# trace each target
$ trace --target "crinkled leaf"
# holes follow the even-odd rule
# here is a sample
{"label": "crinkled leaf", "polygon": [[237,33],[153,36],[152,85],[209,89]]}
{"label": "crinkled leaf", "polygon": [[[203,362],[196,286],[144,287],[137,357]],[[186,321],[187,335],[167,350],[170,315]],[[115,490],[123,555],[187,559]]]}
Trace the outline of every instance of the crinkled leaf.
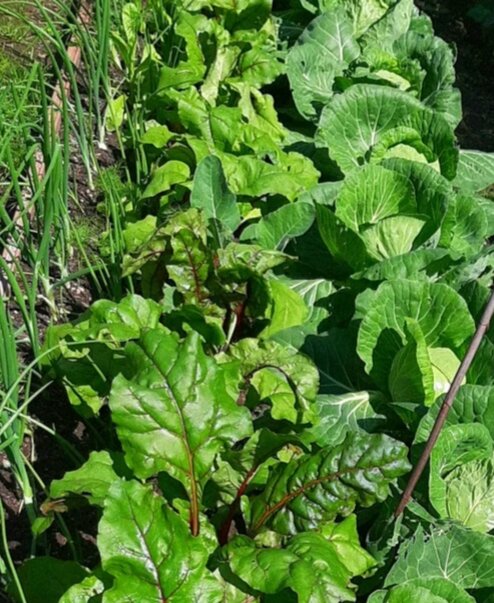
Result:
{"label": "crinkled leaf", "polygon": [[376,502],[382,501],[388,496],[390,484],[398,477],[408,471],[407,449],[405,445],[382,434],[363,434],[349,433],[342,444],[310,455],[304,455],[288,463],[281,463],[273,468],[265,491],[254,499],[252,506],[251,529],[255,533],[268,524],[276,531],[285,534],[293,534],[303,530],[316,528],[321,521],[330,521],[336,517],[349,515],[357,503],[363,506],[370,506]]}
{"label": "crinkled leaf", "polygon": [[187,164],[180,161],[173,160],[166,162],[166,163],[155,170],[148,185],[145,189],[142,195],[143,200],[169,191],[173,185],[187,182],[190,177],[190,169]]}
{"label": "crinkled leaf", "polygon": [[227,361],[231,359],[239,361],[240,369],[248,387],[253,386],[262,400],[269,400],[272,405],[272,416],[277,419],[287,419],[293,422],[300,420],[309,420],[312,416],[311,406],[316,397],[319,383],[317,369],[305,355],[301,354],[295,349],[284,346],[276,342],[245,338],[230,348],[228,355],[221,359]]}
{"label": "crinkled leaf", "polygon": [[[261,592],[274,594],[288,588],[297,593],[299,603],[335,603],[354,599],[350,581],[353,575],[362,573],[374,563],[368,555],[367,562],[356,570],[345,565],[345,558],[340,558],[340,550],[335,542],[317,533],[303,533],[292,538],[284,549],[270,549],[257,547],[255,542],[243,536],[236,537],[227,547],[228,562],[232,570],[236,574],[252,588]],[[354,545],[358,552],[366,553],[360,547],[357,539]]]}
{"label": "crinkled leaf", "polygon": [[486,427],[480,424],[459,424],[449,426],[443,429],[431,455],[429,485],[429,499],[441,517],[455,519],[474,529],[481,531],[489,531],[485,528],[492,523],[494,516],[494,493],[491,474],[492,440]]}

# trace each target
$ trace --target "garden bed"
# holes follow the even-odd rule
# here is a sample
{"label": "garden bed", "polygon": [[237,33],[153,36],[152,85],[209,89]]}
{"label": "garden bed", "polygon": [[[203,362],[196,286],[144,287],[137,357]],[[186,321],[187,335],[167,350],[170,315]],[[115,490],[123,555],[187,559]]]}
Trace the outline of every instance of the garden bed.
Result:
{"label": "garden bed", "polygon": [[[108,601],[123,601],[124,591],[150,601],[226,601],[233,603],[352,600],[358,584],[358,600],[395,601],[404,596],[442,595],[445,600],[490,602],[494,578],[484,559],[494,559],[490,520],[475,515],[476,524],[454,507],[443,470],[451,441],[442,442],[431,463],[432,487],[424,479],[401,528],[393,533],[392,516],[411,465],[415,461],[470,338],[488,292],[493,269],[489,246],[494,220],[488,196],[479,196],[489,183],[492,158],[482,155],[477,184],[471,156],[462,155],[460,174],[455,179],[457,156],[452,132],[459,114],[455,94],[447,76],[428,97],[423,82],[434,64],[413,64],[412,45],[395,46],[401,70],[367,69],[356,60],[374,41],[348,37],[349,52],[332,88],[302,79],[314,36],[325,35],[325,26],[305,33],[303,50],[285,50],[293,30],[300,32],[318,13],[313,1],[282,16],[285,29],[276,31],[265,8],[247,16],[233,7],[189,15],[175,32],[174,44],[161,37],[169,23],[158,7],[148,21],[128,6],[114,44],[121,60],[104,126],[112,132],[92,132],[98,176],[93,183],[77,135],[70,138],[70,186],[76,197],[67,208],[82,250],[69,258],[70,287],[54,297],[62,309],[57,320],[44,298],[36,302],[48,309],[37,325],[45,356],[34,377],[34,389],[50,385],[28,405],[31,423],[22,448],[44,486],[35,495],[37,550],[50,557],[45,569],[75,574],[57,593],[73,585],[70,596],[110,593]],[[457,82],[463,97],[463,120],[456,130],[461,148],[494,151],[494,91],[490,79],[494,58],[477,43],[483,32],[456,6],[424,3],[440,36],[458,47]],[[464,445],[476,441],[484,453],[454,460],[453,485],[463,492],[471,470],[490,472],[491,428],[480,401],[492,399],[492,332],[445,430]],[[21,509],[23,496],[2,456],[0,498],[5,505],[8,547],[27,592],[32,593],[28,570],[32,536],[28,515]],[[392,129],[357,157],[351,155],[368,131],[355,136],[346,125],[356,115],[361,121],[378,95],[407,109]],[[155,530],[166,540],[171,529],[198,558],[169,596],[163,592],[175,578],[147,535]],[[394,215],[372,217],[373,227],[353,210],[376,183],[415,201]],[[431,557],[431,542],[441,551],[458,546],[468,570],[458,581]],[[195,62],[202,52],[208,62],[227,36],[239,38],[210,77]],[[429,33],[427,22],[416,16],[412,27],[438,48],[448,74],[452,57]],[[167,92],[155,103],[156,72],[174,52],[177,56],[159,80]],[[403,220],[403,236],[396,241],[384,223],[386,218]],[[80,77],[82,107],[90,114],[95,100]],[[62,270],[49,269],[52,282],[65,278]],[[210,111],[210,131],[196,115]],[[148,562],[142,563],[140,541],[146,541]],[[187,28],[203,27],[199,43]],[[180,408],[181,428],[169,419]],[[24,365],[32,354],[23,338]],[[118,549],[139,550],[132,560]],[[429,567],[419,565],[422,546]],[[405,248],[410,228],[417,239]],[[21,328],[23,317],[16,313],[13,326]],[[334,12],[347,28],[349,16]],[[61,478],[82,464],[81,472]],[[238,123],[246,131],[234,138]],[[382,309],[393,308],[394,320]]]}

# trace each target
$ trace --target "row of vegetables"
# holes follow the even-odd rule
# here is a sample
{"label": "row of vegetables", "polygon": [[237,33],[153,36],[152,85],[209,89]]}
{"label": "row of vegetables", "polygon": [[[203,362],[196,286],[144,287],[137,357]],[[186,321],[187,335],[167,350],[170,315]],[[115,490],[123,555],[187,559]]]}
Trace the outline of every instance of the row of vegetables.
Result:
{"label": "row of vegetables", "polygon": [[122,274],[133,290],[120,300],[98,300],[78,322],[51,328],[45,341],[47,374],[63,380],[72,406],[87,420],[110,430],[108,448],[92,452],[85,464],[52,483],[39,530],[48,529],[59,501],[91,504],[101,509],[97,541],[101,566],[79,569],[78,580],[59,601],[150,602],[319,602],[363,600],[388,603],[423,600],[438,602],[494,602],[494,465],[494,335],[490,329],[458,395],[412,503],[398,521],[392,516],[407,475],[422,449],[488,297],[493,274],[494,207],[487,188],[494,182],[494,158],[486,153],[458,150],[454,131],[461,119],[461,98],[454,84],[454,50],[433,34],[431,23],[409,0],[294,0],[272,5],[271,0],[150,0],[144,8],[137,0],[124,6],[121,30],[113,36],[114,52],[127,81],[108,110],[108,124],[126,145],[127,164],[135,183],[133,198],[126,201]]}

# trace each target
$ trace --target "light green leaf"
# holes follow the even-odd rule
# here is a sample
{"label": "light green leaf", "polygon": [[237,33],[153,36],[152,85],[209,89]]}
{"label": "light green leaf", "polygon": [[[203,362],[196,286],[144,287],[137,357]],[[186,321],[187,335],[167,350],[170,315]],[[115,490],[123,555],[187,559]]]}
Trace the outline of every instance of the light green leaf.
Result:
{"label": "light green leaf", "polygon": [[427,154],[428,163],[433,163],[438,160],[441,167],[441,173],[449,179],[454,178],[456,171],[457,153],[454,134],[450,125],[439,115],[424,106],[421,102],[404,92],[383,86],[367,84],[359,84],[351,87],[334,99],[323,111],[316,136],[318,146],[328,148],[330,155],[338,164],[344,173],[349,173],[368,162],[379,161],[386,158],[386,152],[401,142]]}
{"label": "light green leaf", "polygon": [[459,352],[462,345],[474,332],[475,326],[465,301],[452,289],[444,284],[405,280],[384,282],[378,289],[361,324],[357,347],[359,355],[365,363],[367,371],[377,383],[385,387],[394,357],[407,342],[405,326],[407,319],[415,319],[422,330],[427,347],[448,347],[454,352]]}
{"label": "light green leaf", "polygon": [[[452,404],[446,419],[445,427],[452,425],[474,423],[482,424],[487,428],[494,441],[494,387],[489,386],[471,385],[463,385],[460,389]],[[442,397],[432,406],[427,414],[420,423],[415,436],[415,443],[422,443],[426,441],[432,428],[442,402]]]}
{"label": "light green leaf", "polygon": [[281,281],[276,279],[270,279],[268,280],[271,297],[271,302],[267,317],[270,320],[268,326],[260,333],[260,337],[266,339],[280,331],[304,323],[308,316],[308,309],[303,299],[297,292],[290,288]]}
{"label": "light green leaf", "polygon": [[380,591],[372,594],[367,603],[416,603],[420,601],[423,603],[474,603],[475,599],[462,589],[455,585],[452,581],[442,578],[417,578],[408,581],[401,585],[396,586],[387,591]]}
{"label": "light green leaf", "polygon": [[376,432],[386,424],[386,416],[378,412],[384,400],[378,393],[363,391],[337,395],[321,395],[317,398],[314,410],[318,419],[310,431],[317,445],[323,447],[339,444],[344,440],[347,433],[351,432],[364,431],[370,433]]}
{"label": "light green leaf", "polygon": [[491,461],[493,446],[492,440],[486,427],[480,424],[450,425],[443,429],[433,450],[430,463],[429,494],[431,502],[441,517],[455,519],[478,531],[489,531],[494,525],[494,485],[492,481],[492,470]]}
{"label": "light green leaf", "polygon": [[71,493],[87,495],[89,502],[95,505],[102,506],[109,490],[114,481],[118,479],[118,475],[113,467],[114,461],[107,451],[91,452],[88,460],[79,468],[73,471],[67,472],[61,479],[52,481],[50,485],[50,497],[53,499],[63,498],[66,494]]}
{"label": "light green leaf", "polygon": [[307,119],[314,119],[333,96],[333,86],[335,77],[342,75],[349,64],[359,56],[360,48],[353,34],[353,22],[344,7],[339,7],[324,13],[312,21],[287,56],[287,72],[295,103],[300,114]]}
{"label": "light green leaf", "polygon": [[488,153],[480,151],[468,150],[462,150],[460,153],[457,174],[453,184],[463,193],[469,194],[481,191],[494,184],[494,153]]}
{"label": "light green leaf", "polygon": [[440,246],[448,249],[455,255],[463,255],[466,257],[470,257],[480,252],[484,246],[488,226],[486,213],[476,199],[472,197],[456,196],[450,203],[443,222],[439,244]]}
{"label": "light green leaf", "polygon": [[101,601],[101,596],[104,590],[104,583],[95,575],[91,575],[78,584],[74,585],[65,592],[58,602],[59,603],[96,603]]}
{"label": "light green leaf", "polygon": [[145,133],[141,136],[140,141],[143,144],[149,144],[158,149],[164,148],[175,135],[166,125],[159,124],[158,122],[151,122],[147,124]]}
{"label": "light green leaf", "polygon": [[221,362],[235,360],[239,361],[241,373],[246,381],[246,385],[254,387],[262,400],[270,400],[273,406],[272,413],[275,418],[286,419],[296,422],[301,418],[306,420],[312,418],[311,406],[315,399],[317,394],[319,382],[317,369],[307,357],[296,350],[273,341],[265,341],[257,339],[246,338],[230,348],[228,355],[223,355],[218,358]]}
{"label": "light green leaf", "polygon": [[[283,250],[290,239],[303,235],[311,226],[315,217],[315,209],[312,204],[301,202],[298,202],[286,205],[263,217],[259,222],[254,225],[253,234],[253,238],[262,246],[268,249],[278,249]],[[244,230],[242,240],[246,239]]]}
{"label": "light green leaf", "polygon": [[190,177],[190,169],[188,165],[180,161],[172,160],[166,163],[155,170],[148,185],[145,189],[141,198],[144,199],[150,198],[168,191],[176,184],[181,184],[187,182]]}
{"label": "light green leaf", "polygon": [[400,214],[408,214],[416,212],[415,196],[410,181],[403,175],[378,165],[368,165],[349,175],[345,180],[336,201],[336,216],[344,222],[348,227],[357,232],[364,226],[373,225],[386,218]]}
{"label": "light green leaf", "polygon": [[[227,547],[228,562],[233,572],[254,589],[266,593],[274,594],[288,588],[297,593],[299,603],[336,603],[355,599],[349,582],[352,576],[362,573],[373,564],[373,560],[369,555],[364,564],[351,569],[345,565],[345,558],[340,557],[340,550],[334,541],[328,540],[322,535],[314,533],[303,533],[291,539],[285,549],[270,549],[257,547],[254,541],[242,536],[237,536]],[[358,554],[366,554],[357,541],[353,545]]]}
{"label": "light green leaf", "polygon": [[389,586],[402,583],[417,578],[442,578],[451,581],[459,588],[467,589],[486,588],[494,588],[494,567],[491,561],[494,554],[494,536],[477,533],[469,529],[454,523],[449,523],[436,526],[431,525],[426,531],[420,526],[413,536],[404,541],[399,550],[398,558],[386,577],[385,585]]}

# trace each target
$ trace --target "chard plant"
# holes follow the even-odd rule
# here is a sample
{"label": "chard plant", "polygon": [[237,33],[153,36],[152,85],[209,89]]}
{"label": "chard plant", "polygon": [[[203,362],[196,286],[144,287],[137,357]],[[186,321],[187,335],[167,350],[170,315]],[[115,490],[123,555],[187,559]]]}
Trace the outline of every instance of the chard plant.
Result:
{"label": "chard plant", "polygon": [[[107,120],[126,144],[137,198],[127,210],[122,271],[135,289],[118,300],[98,300],[77,322],[51,328],[45,342],[45,371],[64,382],[70,402],[84,419],[112,434],[106,447],[93,451],[85,463],[51,483],[42,526],[46,529],[56,513],[85,503],[100,509],[97,542],[100,565],[66,562],[67,580],[56,593],[60,602],[277,602],[400,601],[489,602],[494,588],[494,499],[493,467],[494,337],[490,329],[455,401],[411,505],[397,522],[393,515],[408,473],[419,456],[487,300],[493,275],[494,206],[485,191],[494,181],[494,158],[488,154],[457,149],[454,131],[461,118],[460,96],[454,85],[454,52],[433,34],[430,21],[408,0],[293,0],[279,9],[268,0],[196,0],[126,5],[113,43],[127,82],[108,110]],[[23,590],[33,588],[33,577],[62,562],[47,558],[28,561],[18,574]]]}

